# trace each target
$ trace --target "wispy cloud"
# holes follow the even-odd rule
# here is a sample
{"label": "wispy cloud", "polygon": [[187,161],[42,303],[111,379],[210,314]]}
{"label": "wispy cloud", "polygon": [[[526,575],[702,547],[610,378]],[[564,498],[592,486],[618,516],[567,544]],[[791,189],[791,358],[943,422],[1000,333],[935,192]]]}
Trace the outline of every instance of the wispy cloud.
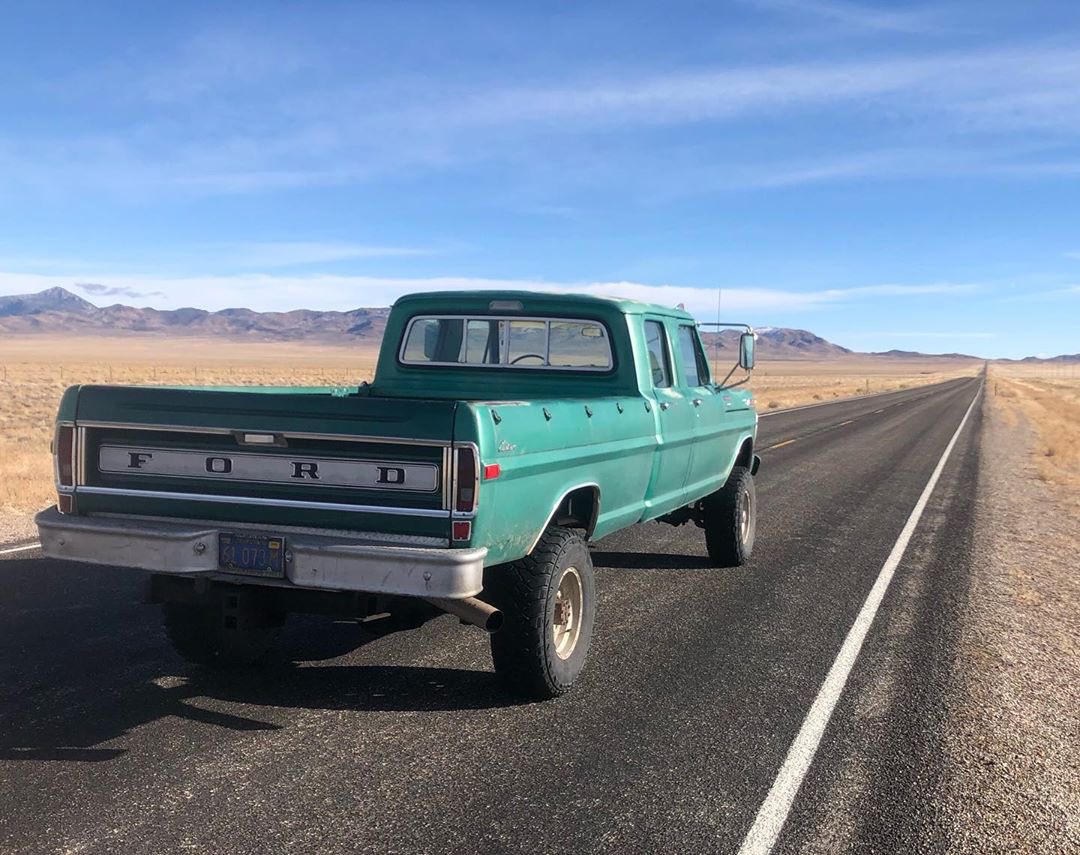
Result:
{"label": "wispy cloud", "polygon": [[1022,293],[1012,294],[1005,294],[998,298],[998,302],[1005,303],[1022,303],[1029,304],[1034,302],[1051,301],[1080,296],[1080,284],[1068,284],[1053,288],[1046,288],[1039,290],[1031,288],[1024,288]]}
{"label": "wispy cloud", "polygon": [[320,63],[318,52],[303,47],[295,33],[287,40],[252,31],[241,33],[228,29],[210,28],[199,31],[180,43],[174,51],[155,64],[149,73],[138,76],[133,82],[140,92],[151,100],[172,103],[212,93],[230,92],[279,80]]}
{"label": "wispy cloud", "polygon": [[127,286],[108,286],[98,283],[88,283],[76,282],[73,287],[89,295],[102,297],[107,296],[121,296],[133,299],[144,299],[154,297],[167,298],[166,294],[161,291],[139,291]]}
{"label": "wispy cloud", "polygon": [[[453,290],[484,290],[507,289],[589,294],[628,298],[668,305],[682,304],[699,317],[713,317],[717,306],[717,288],[631,282],[565,282],[512,278],[504,279],[461,276],[418,277],[381,277],[318,274],[303,276],[259,274],[240,274],[224,276],[93,276],[96,281],[110,283],[93,287],[149,293],[162,292],[161,306],[169,308],[192,305],[211,310],[241,305],[261,310],[285,310],[297,308],[343,309],[389,305],[405,293]],[[759,312],[818,309],[833,305],[884,298],[918,299],[930,296],[965,296],[980,288],[973,283],[931,283],[927,284],[883,284],[846,288],[803,290],[739,286],[723,287],[719,296],[724,312]],[[26,293],[71,282],[53,275],[0,272],[0,293]]]}
{"label": "wispy cloud", "polygon": [[230,266],[263,269],[314,265],[359,259],[412,257],[430,255],[435,250],[418,247],[381,246],[339,242],[303,241],[268,241],[217,247],[219,257]]}
{"label": "wispy cloud", "polygon": [[941,30],[941,9],[907,9],[900,11],[872,7],[838,0],[749,0],[750,5],[763,9],[791,13],[823,19],[860,29],[901,33],[918,33],[937,32]]}
{"label": "wispy cloud", "polygon": [[[747,186],[778,187],[879,175],[947,173],[951,163],[973,154],[985,173],[1031,178],[1080,174],[1076,161],[1003,149],[1002,138],[1026,143],[1034,129],[1069,141],[1080,128],[1080,49],[1046,42],[1017,47],[821,61],[704,67],[688,71],[598,70],[580,67],[560,85],[526,82],[504,87],[426,80],[424,86],[401,88],[396,81],[376,81],[344,90],[327,90],[321,78],[298,78],[280,94],[271,85],[249,98],[237,98],[230,82],[243,84],[245,56],[266,53],[265,47],[236,45],[221,38],[193,51],[217,57],[203,73],[194,59],[167,73],[181,78],[159,85],[171,93],[189,92],[199,106],[198,121],[179,122],[171,109],[148,108],[134,120],[82,137],[13,138],[0,133],[0,187],[59,193],[90,190],[115,195],[179,194],[216,195],[359,184],[390,175],[512,163],[513,180],[533,171],[537,162],[562,165],[551,172],[564,182],[592,179],[593,171],[574,168],[582,142],[598,134],[623,135],[632,130],[784,119],[787,135],[796,136],[801,122],[831,114],[879,131],[884,126],[896,147],[886,152],[858,152],[845,142],[780,168],[748,149],[734,154],[705,145],[697,152],[697,169],[726,168]],[[618,184],[633,186],[646,171],[663,172],[668,163],[654,154],[649,171],[635,161],[607,168]],[[825,3],[823,7],[851,11],[846,4]]]}
{"label": "wispy cloud", "polygon": [[1067,115],[1068,108],[1080,104],[1080,50],[1043,43],[1017,47],[832,61],[810,61],[786,64],[706,68],[688,72],[622,74],[606,80],[586,77],[564,86],[525,87],[444,94],[437,107],[430,103],[405,105],[400,114],[418,122],[426,119],[441,126],[494,126],[517,123],[565,121],[567,131],[591,127],[726,121],[750,115],[827,108],[854,103],[864,112],[875,106],[886,108],[895,118],[937,115],[974,125],[975,121],[996,127],[1080,123],[1080,117]]}

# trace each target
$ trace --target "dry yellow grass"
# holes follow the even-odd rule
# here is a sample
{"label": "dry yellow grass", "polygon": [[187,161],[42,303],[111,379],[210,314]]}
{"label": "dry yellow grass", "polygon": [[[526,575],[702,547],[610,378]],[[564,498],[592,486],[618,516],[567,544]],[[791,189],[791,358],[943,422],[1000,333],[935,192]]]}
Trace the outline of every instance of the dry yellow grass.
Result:
{"label": "dry yellow grass", "polygon": [[1040,480],[1062,488],[1063,499],[1072,512],[1080,517],[1080,366],[1056,365],[1022,365],[994,364],[990,370],[988,389],[994,404],[1010,424],[1017,424],[1022,416],[1035,432],[1033,447],[1035,470]]}
{"label": "dry yellow grass", "polygon": [[860,395],[899,390],[939,382],[956,377],[977,375],[983,363],[975,361],[929,360],[893,360],[882,358],[758,362],[749,385],[754,392],[758,408],[762,411]]}
{"label": "dry yellow grass", "polygon": [[[49,447],[54,416],[61,393],[69,385],[84,383],[171,385],[354,385],[372,377],[377,351],[372,345],[360,347],[280,343],[241,343],[185,338],[173,339],[129,335],[110,338],[25,336],[0,342],[0,540],[26,532],[27,513],[54,501]],[[978,363],[922,362],[870,359],[866,360],[766,362],[758,365],[751,387],[762,410],[931,383],[978,370]]]}
{"label": "dry yellow grass", "polygon": [[355,385],[372,376],[377,351],[371,347],[337,347],[282,343],[232,343],[194,339],[165,340],[145,337],[89,338],[61,338],[32,336],[0,342],[0,541],[17,529],[22,534],[27,513],[53,502],[52,472],[49,448],[56,409],[63,390],[73,384],[102,383],[164,385]]}

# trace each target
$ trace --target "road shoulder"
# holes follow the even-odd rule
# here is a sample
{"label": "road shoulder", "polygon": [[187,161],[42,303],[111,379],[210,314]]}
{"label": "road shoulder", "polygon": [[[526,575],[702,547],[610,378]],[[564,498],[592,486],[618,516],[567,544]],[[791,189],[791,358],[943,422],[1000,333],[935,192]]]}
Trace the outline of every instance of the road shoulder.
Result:
{"label": "road shoulder", "polygon": [[956,686],[948,705],[943,743],[946,757],[942,796],[952,821],[949,850],[955,852],[1003,853],[1076,851],[1080,844],[1080,708],[1080,576],[1077,572],[1076,522],[1070,515],[1061,488],[1037,479],[1031,453],[1035,433],[1024,419],[1007,419],[989,396],[985,401],[976,524],[969,594],[959,635],[955,666]]}

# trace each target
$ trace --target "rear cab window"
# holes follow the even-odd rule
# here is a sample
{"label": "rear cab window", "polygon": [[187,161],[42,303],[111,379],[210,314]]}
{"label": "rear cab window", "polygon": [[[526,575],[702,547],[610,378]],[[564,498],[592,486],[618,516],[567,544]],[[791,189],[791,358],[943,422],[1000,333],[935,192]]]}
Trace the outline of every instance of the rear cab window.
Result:
{"label": "rear cab window", "polygon": [[614,366],[610,335],[605,325],[597,320],[535,317],[526,318],[461,316],[415,316],[408,324],[399,353],[399,362],[404,365],[427,366],[457,366],[609,372]]}

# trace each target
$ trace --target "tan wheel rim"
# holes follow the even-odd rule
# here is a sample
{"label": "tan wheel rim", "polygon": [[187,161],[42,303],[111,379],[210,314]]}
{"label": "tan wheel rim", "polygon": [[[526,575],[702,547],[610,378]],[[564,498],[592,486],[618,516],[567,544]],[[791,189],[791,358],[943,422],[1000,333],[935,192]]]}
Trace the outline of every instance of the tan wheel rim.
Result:
{"label": "tan wheel rim", "polygon": [[740,518],[740,534],[741,542],[745,544],[749,537],[751,526],[752,504],[753,499],[749,490],[744,490]]}
{"label": "tan wheel rim", "polygon": [[563,571],[556,597],[552,624],[553,638],[556,654],[564,660],[571,656],[576,646],[579,637],[583,612],[583,587],[580,573],[572,566]]}

